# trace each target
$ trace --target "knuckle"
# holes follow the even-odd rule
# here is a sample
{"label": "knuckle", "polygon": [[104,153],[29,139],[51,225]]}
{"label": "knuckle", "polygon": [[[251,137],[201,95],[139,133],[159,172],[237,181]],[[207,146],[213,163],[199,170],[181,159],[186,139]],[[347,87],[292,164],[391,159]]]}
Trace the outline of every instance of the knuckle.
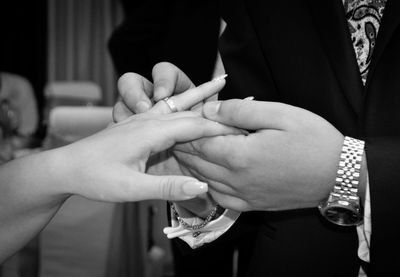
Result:
{"label": "knuckle", "polygon": [[143,78],[141,75],[134,73],[126,73],[120,77],[117,82],[118,92],[121,97],[124,101],[140,96],[140,92],[143,86],[142,84]]}
{"label": "knuckle", "polygon": [[231,99],[233,100],[229,100],[222,103],[220,109],[218,113],[228,120],[228,122],[235,122],[238,116],[244,115],[249,112],[248,111],[248,107],[246,105],[246,101],[244,101],[236,99]]}
{"label": "knuckle", "polygon": [[250,161],[250,160],[246,154],[243,154],[248,152],[242,149],[241,151],[237,151],[234,149],[227,149],[226,151],[227,155],[225,155],[226,159],[225,161],[228,168],[236,170],[242,170],[248,168]]}
{"label": "knuckle", "polygon": [[124,89],[131,81],[136,79],[139,75],[135,73],[129,72],[127,73],[125,73],[118,79],[117,84],[120,91]]}
{"label": "knuckle", "polygon": [[159,184],[159,196],[163,199],[172,198],[170,197],[175,196],[175,192],[176,188],[175,189],[174,183],[172,177],[165,177]]}
{"label": "knuckle", "polygon": [[160,120],[153,118],[148,118],[150,119],[146,119],[143,125],[148,127],[148,129],[153,130],[158,130],[163,127],[163,125],[160,121]]}
{"label": "knuckle", "polygon": [[160,62],[154,65],[153,70],[152,68],[153,73],[157,72],[159,70],[174,69],[175,67],[172,63],[164,61],[162,62]]}
{"label": "knuckle", "polygon": [[198,116],[200,115],[190,111],[186,111],[184,112],[186,116],[187,117],[178,119],[176,122],[182,126],[184,126],[192,130],[196,130],[201,136],[205,136],[206,135],[206,131],[208,130],[210,126],[209,123],[214,124],[216,123],[207,122],[207,120]]}

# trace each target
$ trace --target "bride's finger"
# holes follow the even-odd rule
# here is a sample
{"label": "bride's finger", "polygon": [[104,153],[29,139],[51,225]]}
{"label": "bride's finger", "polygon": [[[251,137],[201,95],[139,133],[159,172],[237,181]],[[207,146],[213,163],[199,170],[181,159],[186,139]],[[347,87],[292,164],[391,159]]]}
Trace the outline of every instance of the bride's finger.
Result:
{"label": "bride's finger", "polygon": [[187,90],[179,94],[169,97],[168,100],[164,99],[156,103],[150,111],[155,113],[159,113],[163,114],[187,110],[200,103],[206,99],[217,93],[224,87],[225,83],[225,77],[228,75],[223,75],[196,87]]}

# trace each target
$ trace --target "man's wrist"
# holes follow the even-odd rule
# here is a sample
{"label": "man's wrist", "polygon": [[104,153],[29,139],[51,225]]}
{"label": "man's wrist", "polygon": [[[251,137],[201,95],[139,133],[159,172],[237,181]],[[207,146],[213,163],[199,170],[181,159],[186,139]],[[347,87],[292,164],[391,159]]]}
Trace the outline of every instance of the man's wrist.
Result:
{"label": "man's wrist", "polygon": [[[362,166],[366,164],[363,163],[364,153],[364,141],[349,137],[346,136],[343,143],[337,174],[335,181],[335,185],[330,193],[328,198],[320,203],[318,207],[323,216],[334,224],[345,226],[352,226],[361,224],[363,219],[362,214],[362,208],[359,189],[361,180]],[[365,193],[365,186],[366,180],[364,180],[364,195]]]}

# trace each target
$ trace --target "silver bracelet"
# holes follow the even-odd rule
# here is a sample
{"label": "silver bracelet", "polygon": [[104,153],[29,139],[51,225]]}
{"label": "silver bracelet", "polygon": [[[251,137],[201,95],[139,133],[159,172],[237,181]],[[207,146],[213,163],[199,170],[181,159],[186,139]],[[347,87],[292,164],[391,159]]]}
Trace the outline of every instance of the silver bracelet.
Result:
{"label": "silver bracelet", "polygon": [[174,216],[175,216],[184,229],[193,231],[195,230],[199,230],[203,228],[211,221],[216,218],[217,212],[220,208],[221,210],[221,208],[218,204],[214,206],[210,213],[207,216],[202,223],[198,224],[190,224],[183,220],[179,215],[174,204],[175,203],[169,202],[170,204],[170,206]]}

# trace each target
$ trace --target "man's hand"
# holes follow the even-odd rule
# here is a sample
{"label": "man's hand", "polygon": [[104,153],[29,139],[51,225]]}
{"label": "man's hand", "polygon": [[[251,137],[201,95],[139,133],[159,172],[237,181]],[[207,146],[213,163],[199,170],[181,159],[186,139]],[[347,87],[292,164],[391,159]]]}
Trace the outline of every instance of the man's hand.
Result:
{"label": "man's hand", "polygon": [[212,197],[224,207],[240,211],[255,210],[281,210],[301,208],[316,207],[321,200],[326,197],[333,186],[343,139],[343,135],[329,123],[317,115],[303,109],[279,103],[239,100],[229,100],[222,102],[207,102],[203,108],[203,116],[212,120],[235,127],[255,131],[247,135],[230,135],[208,138],[204,138],[188,143],[178,145],[174,149],[174,156],[192,172],[195,177],[208,183]]}
{"label": "man's hand", "polygon": [[190,79],[178,68],[172,64],[165,62],[155,65],[152,72],[153,82],[151,82],[139,74],[133,73],[127,73],[122,75],[118,81],[118,89],[121,97],[114,106],[113,113],[114,121],[119,122],[134,114],[151,111],[152,112],[165,114],[171,112],[165,102],[160,100],[169,97],[173,100],[176,106],[179,111],[192,110],[201,107],[204,100],[214,97],[225,85],[225,80],[221,78],[205,83],[196,87]]}

